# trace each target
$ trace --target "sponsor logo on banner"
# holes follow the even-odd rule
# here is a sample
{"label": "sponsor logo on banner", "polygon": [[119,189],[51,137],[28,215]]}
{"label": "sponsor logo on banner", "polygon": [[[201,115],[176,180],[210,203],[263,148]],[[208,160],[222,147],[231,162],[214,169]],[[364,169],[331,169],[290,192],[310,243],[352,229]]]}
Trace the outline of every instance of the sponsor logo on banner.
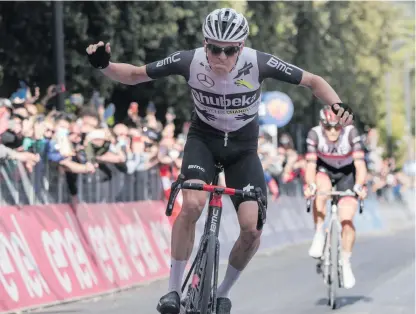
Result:
{"label": "sponsor logo on banner", "polygon": [[83,290],[90,288],[97,284],[97,280],[98,280],[76,231],[71,217],[67,213],[65,217],[67,221],[72,228],[65,228],[61,230],[56,229],[51,232],[43,230],[41,233],[41,240],[46,254],[49,260],[52,269],[56,277],[66,292],[71,293],[73,290],[73,283],[68,273],[68,269],[72,269],[74,273],[80,288]]}
{"label": "sponsor logo on banner", "polygon": [[[50,289],[40,271],[28,244],[27,240],[23,234],[22,229],[17,221],[16,216],[12,214],[10,217],[11,218],[12,226],[17,231],[12,231],[7,235],[0,231],[0,280],[8,295],[14,302],[19,302],[24,289],[26,291],[30,298],[41,298],[46,294],[50,294]],[[23,283],[23,287],[20,286],[15,275],[19,274]]]}
{"label": "sponsor logo on banner", "polygon": [[88,234],[98,262],[102,269],[106,278],[112,283],[116,283],[116,275],[119,280],[128,280],[131,276],[131,270],[121,249],[114,230],[107,215],[104,214],[104,226],[96,225],[88,226]]}
{"label": "sponsor logo on banner", "polygon": [[[34,307],[43,304],[99,293],[115,288],[128,286],[155,278],[168,275],[170,265],[170,241],[171,227],[168,219],[164,215],[163,202],[130,203],[126,205],[80,205],[77,211],[78,222],[68,205],[60,205],[51,207],[43,206],[30,206],[19,209],[19,215],[15,215],[16,210],[12,207],[2,208],[0,231],[0,292],[2,296],[0,311],[14,311],[18,309]],[[90,207],[95,207],[101,209],[92,211]]]}

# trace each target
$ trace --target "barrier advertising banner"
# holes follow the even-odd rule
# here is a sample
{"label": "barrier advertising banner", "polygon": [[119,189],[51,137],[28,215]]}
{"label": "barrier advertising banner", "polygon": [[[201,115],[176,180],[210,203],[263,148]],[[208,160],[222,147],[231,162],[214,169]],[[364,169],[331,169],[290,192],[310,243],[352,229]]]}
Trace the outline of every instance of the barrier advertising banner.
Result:
{"label": "barrier advertising banner", "polygon": [[[139,201],[130,203],[96,204],[79,204],[75,213],[69,205],[47,205],[15,207],[11,206],[1,207],[0,224],[0,313],[6,313],[106,293],[168,276],[170,267],[170,254],[171,222],[165,215],[165,201]],[[275,201],[269,201],[267,222],[263,230],[260,250],[271,249],[313,239],[313,224],[311,214],[306,213],[305,202],[302,198],[283,196]],[[414,219],[414,208],[396,206],[388,208],[376,200],[370,198],[366,201],[363,215],[357,214],[354,219],[357,232],[362,233],[390,228],[390,225],[401,227],[410,224]],[[221,246],[220,259],[226,260],[240,232],[236,212],[229,197],[224,196],[219,238]],[[207,203],[203,214],[197,224],[195,239],[195,247],[197,247],[204,228],[205,216],[207,208]]]}
{"label": "barrier advertising banner", "polygon": [[79,205],[76,216],[68,205],[50,206],[26,206],[22,211],[12,207],[2,207],[0,219],[0,292],[1,296],[0,311],[4,312],[97,294],[167,276],[170,266],[170,223],[164,215],[164,203],[155,201],[143,201],[145,202],[109,204]]}

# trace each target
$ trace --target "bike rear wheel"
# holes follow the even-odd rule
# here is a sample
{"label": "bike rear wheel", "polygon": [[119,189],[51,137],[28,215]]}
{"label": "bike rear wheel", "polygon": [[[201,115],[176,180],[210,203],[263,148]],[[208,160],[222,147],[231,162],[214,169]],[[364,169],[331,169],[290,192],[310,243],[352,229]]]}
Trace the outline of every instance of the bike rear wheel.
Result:
{"label": "bike rear wheel", "polygon": [[215,261],[216,249],[216,237],[212,234],[207,238],[206,252],[203,253],[206,255],[205,263],[205,267],[201,284],[202,288],[202,292],[200,298],[201,310],[200,314],[211,314],[211,310],[210,306],[214,302],[210,303],[211,299],[213,278],[213,273]]}
{"label": "bike rear wheel", "polygon": [[332,309],[336,309],[336,291],[339,286],[339,233],[338,229],[339,227],[336,221],[332,221],[331,225],[330,242],[330,270],[329,275],[330,273],[329,288],[329,304]]}

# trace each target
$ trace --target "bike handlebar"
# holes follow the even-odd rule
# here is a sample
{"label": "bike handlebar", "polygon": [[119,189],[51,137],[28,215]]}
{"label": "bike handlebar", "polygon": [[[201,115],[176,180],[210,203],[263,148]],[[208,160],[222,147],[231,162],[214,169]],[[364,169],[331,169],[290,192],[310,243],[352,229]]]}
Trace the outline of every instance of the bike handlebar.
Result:
{"label": "bike handlebar", "polygon": [[172,183],[171,187],[171,191],[168,202],[166,212],[166,216],[171,216],[175,200],[181,188],[182,189],[204,191],[219,194],[224,195],[222,194],[239,196],[246,200],[252,200],[257,201],[259,210],[258,213],[257,230],[261,230],[266,221],[266,205],[265,198],[262,193],[261,188],[255,188],[255,192],[251,192],[242,190],[224,187],[213,185],[191,182],[185,182],[185,177],[181,174],[176,181]]}
{"label": "bike handlebar", "polygon": [[[339,196],[337,197],[350,196],[357,197],[358,195],[357,193],[349,191],[332,191],[330,192],[318,192],[314,195],[327,196]],[[364,203],[363,200],[359,200],[360,210],[359,208],[359,213],[362,214],[363,210]],[[307,201],[307,212],[310,212],[311,202],[311,198],[308,198]]]}

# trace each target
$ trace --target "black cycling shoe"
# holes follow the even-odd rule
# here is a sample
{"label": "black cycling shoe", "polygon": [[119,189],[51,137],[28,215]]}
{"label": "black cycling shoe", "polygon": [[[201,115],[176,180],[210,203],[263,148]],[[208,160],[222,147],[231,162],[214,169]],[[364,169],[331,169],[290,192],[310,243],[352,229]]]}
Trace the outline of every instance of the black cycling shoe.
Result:
{"label": "black cycling shoe", "polygon": [[162,314],[179,314],[180,312],[180,299],[179,295],[176,291],[172,291],[165,295],[161,297],[161,298],[157,306],[157,311],[158,311]]}
{"label": "black cycling shoe", "polygon": [[230,314],[231,309],[232,305],[230,300],[231,299],[219,297],[221,298],[217,298],[216,310],[216,314]]}

